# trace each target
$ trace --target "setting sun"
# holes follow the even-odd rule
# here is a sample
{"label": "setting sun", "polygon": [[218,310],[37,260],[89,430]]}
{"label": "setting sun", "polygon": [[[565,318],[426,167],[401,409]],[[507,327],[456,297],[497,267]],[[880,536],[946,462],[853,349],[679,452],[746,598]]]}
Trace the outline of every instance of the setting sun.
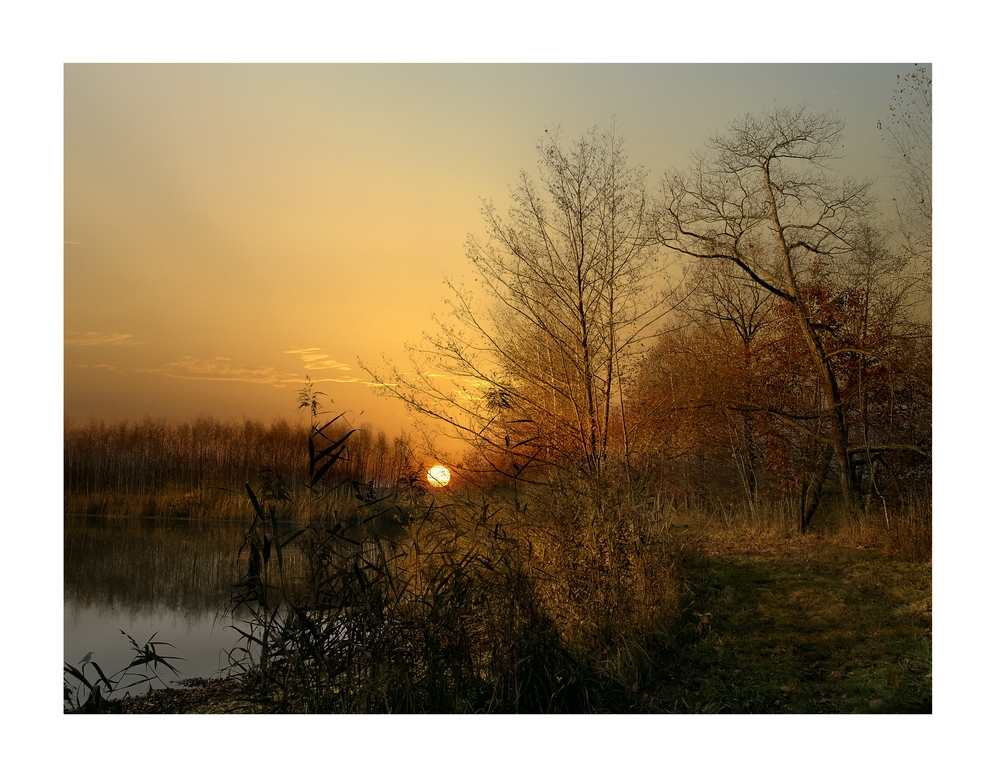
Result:
{"label": "setting sun", "polygon": [[430,484],[435,487],[443,487],[449,484],[451,476],[449,469],[441,465],[436,465],[428,470],[427,479]]}

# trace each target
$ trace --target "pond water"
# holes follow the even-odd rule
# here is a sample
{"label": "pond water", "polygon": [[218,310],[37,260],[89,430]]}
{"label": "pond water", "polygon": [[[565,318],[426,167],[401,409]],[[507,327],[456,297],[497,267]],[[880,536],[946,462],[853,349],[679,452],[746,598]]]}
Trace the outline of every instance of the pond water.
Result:
{"label": "pond water", "polygon": [[[155,641],[170,643],[173,647],[157,646],[158,654],[183,658],[173,663],[180,674],[174,677],[168,670],[158,669],[168,684],[177,679],[218,676],[229,663],[225,652],[233,648],[239,637],[224,612],[234,583],[238,580],[237,555],[246,527],[230,522],[191,522],[133,518],[67,517],[64,522],[64,660],[75,666],[89,654],[108,676],[128,665],[135,653],[121,629],[133,637],[140,646],[155,635]],[[84,673],[93,679],[97,673],[91,667]]]}

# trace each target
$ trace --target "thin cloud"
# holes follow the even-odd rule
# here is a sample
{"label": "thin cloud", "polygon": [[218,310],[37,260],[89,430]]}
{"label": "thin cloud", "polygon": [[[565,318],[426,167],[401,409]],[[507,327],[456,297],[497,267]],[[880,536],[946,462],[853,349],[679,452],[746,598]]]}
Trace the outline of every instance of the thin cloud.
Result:
{"label": "thin cloud", "polygon": [[322,360],[317,360],[305,364],[311,369],[314,370],[318,369],[323,370],[337,370],[348,371],[353,369],[349,366],[329,358]]}
{"label": "thin cloud", "polygon": [[71,347],[117,345],[136,345],[141,343],[135,340],[134,334],[89,332],[65,331],[64,336],[64,345]]}
{"label": "thin cloud", "polygon": [[352,367],[333,359],[328,355],[320,351],[319,348],[300,348],[286,351],[286,354],[294,354],[299,355],[305,366],[312,370],[334,370],[351,371]]}
{"label": "thin cloud", "polygon": [[124,370],[120,367],[115,365],[104,363],[100,363],[96,364],[76,364],[76,368],[89,368],[116,371],[120,372]]}
{"label": "thin cloud", "polygon": [[84,245],[84,243],[80,242],[72,241],[68,240],[64,240],[64,245]]}
{"label": "thin cloud", "polygon": [[211,360],[206,360],[189,357],[185,357],[159,368],[135,369],[140,373],[154,374],[181,379],[219,381],[235,381],[270,385],[276,387],[283,387],[285,383],[302,380],[297,375],[286,372],[281,372],[271,366],[252,366],[237,363],[229,358],[218,357]]}

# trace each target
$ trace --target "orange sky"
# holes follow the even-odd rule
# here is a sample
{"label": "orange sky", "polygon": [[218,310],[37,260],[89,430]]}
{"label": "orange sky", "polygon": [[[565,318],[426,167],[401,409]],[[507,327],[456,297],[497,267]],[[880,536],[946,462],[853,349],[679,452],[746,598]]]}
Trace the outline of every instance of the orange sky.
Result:
{"label": "orange sky", "polygon": [[443,276],[467,276],[466,235],[482,233],[481,199],[493,199],[502,210],[521,169],[535,170],[535,143],[544,130],[559,125],[570,142],[593,124],[605,129],[615,115],[632,162],[646,167],[651,190],[668,167],[686,165],[689,155],[736,116],[774,104],[837,110],[846,121],[844,172],[867,177],[887,176],[886,149],[875,122],[886,117],[896,79],[913,65],[473,65],[66,65],[65,69],[65,414],[77,420],[154,417],[293,418],[295,394],[307,374],[333,399],[335,408],[395,432],[407,424],[402,407],[374,396],[357,361],[405,363],[404,344],[433,329],[432,314],[443,312]]}

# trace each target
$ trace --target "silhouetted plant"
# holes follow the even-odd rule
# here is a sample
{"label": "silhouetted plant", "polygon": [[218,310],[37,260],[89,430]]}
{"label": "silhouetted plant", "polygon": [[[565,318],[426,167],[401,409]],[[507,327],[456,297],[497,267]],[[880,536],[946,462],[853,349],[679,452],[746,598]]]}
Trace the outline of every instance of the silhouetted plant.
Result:
{"label": "silhouetted plant", "polygon": [[[242,641],[230,654],[232,667],[244,676],[259,705],[275,711],[344,712],[551,712],[624,711],[636,705],[634,686],[649,669],[641,642],[673,612],[675,591],[659,512],[649,509],[639,489],[627,497],[617,490],[599,503],[571,491],[521,493],[510,500],[503,490],[480,502],[456,495],[410,500],[405,513],[393,494],[381,497],[367,483],[351,482],[356,509],[330,522],[288,527],[277,518],[282,489],[245,485],[253,516],[239,557],[247,568],[229,606]],[[349,459],[346,433],[326,439],[321,404],[308,383],[299,400],[311,413],[308,488],[321,498],[326,490],[323,478],[339,460]]]}
{"label": "silhouetted plant", "polygon": [[[174,656],[166,656],[159,653],[157,647],[174,647],[168,643],[155,641],[156,632],[142,646],[130,635],[120,630],[129,641],[134,655],[132,660],[125,668],[107,676],[98,663],[90,659],[91,653],[77,667],[64,662],[64,703],[66,708],[73,711],[98,712],[104,710],[109,699],[116,693],[124,690],[127,697],[132,688],[145,685],[151,690],[153,682],[158,682],[165,688],[167,684],[156,670],[161,667],[168,669],[175,675],[179,672],[170,662],[184,659]],[[87,677],[88,668],[97,676]]]}

